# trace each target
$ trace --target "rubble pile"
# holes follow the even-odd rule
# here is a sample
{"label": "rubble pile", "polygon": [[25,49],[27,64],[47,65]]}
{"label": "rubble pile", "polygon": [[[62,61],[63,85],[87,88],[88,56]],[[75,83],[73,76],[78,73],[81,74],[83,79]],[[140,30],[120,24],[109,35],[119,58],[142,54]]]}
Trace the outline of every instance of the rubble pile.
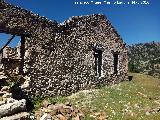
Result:
{"label": "rubble pile", "polygon": [[80,109],[76,108],[73,106],[72,105],[72,104],[68,102],[64,104],[49,104],[49,103],[45,101],[43,105],[43,107],[42,107],[38,110],[35,112],[35,118],[38,120],[82,120],[83,117],[84,119],[84,115]]}

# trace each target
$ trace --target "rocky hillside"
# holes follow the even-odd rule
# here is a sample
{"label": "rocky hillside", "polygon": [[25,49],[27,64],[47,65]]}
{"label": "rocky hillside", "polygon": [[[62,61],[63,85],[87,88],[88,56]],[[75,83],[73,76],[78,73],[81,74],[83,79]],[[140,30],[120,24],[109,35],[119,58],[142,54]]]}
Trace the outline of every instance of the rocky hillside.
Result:
{"label": "rocky hillside", "polygon": [[151,75],[157,77],[159,77],[160,79],[160,42],[152,42],[148,43],[142,43],[128,46],[129,62],[129,68],[130,72],[136,72],[140,73],[139,72]]}

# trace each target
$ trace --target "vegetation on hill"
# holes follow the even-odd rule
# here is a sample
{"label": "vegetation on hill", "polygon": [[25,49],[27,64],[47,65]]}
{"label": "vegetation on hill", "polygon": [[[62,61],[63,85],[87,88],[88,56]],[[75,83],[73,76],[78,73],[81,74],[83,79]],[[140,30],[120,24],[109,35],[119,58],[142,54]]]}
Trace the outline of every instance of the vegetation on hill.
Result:
{"label": "vegetation on hill", "polygon": [[[122,82],[119,84],[114,85],[110,86],[106,86],[98,89],[92,90],[84,90],[67,97],[48,98],[47,100],[51,102],[52,103],[64,103],[69,101],[75,106],[79,108],[84,114],[84,120],[160,120],[160,90],[159,92],[160,86],[160,79],[152,77],[152,76],[140,74],[138,73],[132,73],[133,77],[133,81],[128,81]],[[41,106],[42,99],[38,102],[37,103],[38,99],[36,99],[35,104],[35,105],[38,110]]]}
{"label": "vegetation on hill", "polygon": [[143,43],[142,45],[142,43],[129,46],[128,47],[129,63],[129,71],[132,72],[143,73],[154,76],[160,78],[160,43],[156,42],[153,42],[149,43]]}

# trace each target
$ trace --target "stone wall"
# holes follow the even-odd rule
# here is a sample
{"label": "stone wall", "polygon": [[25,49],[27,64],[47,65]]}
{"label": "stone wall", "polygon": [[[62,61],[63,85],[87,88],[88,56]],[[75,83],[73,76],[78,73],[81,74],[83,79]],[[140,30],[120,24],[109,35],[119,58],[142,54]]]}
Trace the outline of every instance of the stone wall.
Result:
{"label": "stone wall", "polygon": [[2,64],[1,69],[5,71],[3,72],[7,75],[12,76],[18,75],[19,73],[20,57],[20,47],[19,45],[14,48],[10,48],[12,47],[6,46],[3,50],[3,51],[0,56],[1,56],[0,60],[0,64]]}
{"label": "stone wall", "polygon": [[[36,96],[40,95],[44,96],[67,95],[82,89],[86,89],[95,88],[96,86],[114,83],[117,83],[124,80],[127,76],[128,67],[127,50],[121,38],[111,24],[104,15],[100,14],[81,16],[72,17],[68,20],[64,21],[64,23],[59,24],[55,21],[50,21],[45,18],[23,9],[1,2],[0,5],[0,17],[1,15],[0,24],[0,32],[8,33],[18,35],[23,37],[25,41],[22,43],[25,43],[24,64],[23,69],[26,76],[29,81],[29,88],[26,92],[30,95]],[[115,59],[113,54],[117,54],[118,58],[118,62],[117,67],[115,67]],[[115,68],[118,70],[115,74]]]}
{"label": "stone wall", "polygon": [[14,48],[10,48],[12,47],[6,46],[3,50],[2,57],[5,58],[16,59],[20,59],[20,45],[19,45]]}

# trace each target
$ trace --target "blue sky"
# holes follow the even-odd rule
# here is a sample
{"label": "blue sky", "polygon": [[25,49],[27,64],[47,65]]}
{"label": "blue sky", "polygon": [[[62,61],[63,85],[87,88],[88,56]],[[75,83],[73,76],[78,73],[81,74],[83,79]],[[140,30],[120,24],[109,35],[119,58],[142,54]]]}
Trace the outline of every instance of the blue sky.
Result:
{"label": "blue sky", "polygon": [[[72,16],[85,15],[97,13],[101,13],[106,15],[123,39],[127,44],[143,43],[145,42],[156,41],[160,42],[160,0],[147,0],[146,1],[150,3],[148,4],[131,4],[131,2],[136,2],[140,3],[144,1],[146,0],[144,0],[117,0],[127,4],[113,4],[116,0],[106,0],[107,2],[111,2],[111,4],[110,5],[104,4],[104,0],[5,0],[8,2],[14,5],[19,6],[28,10],[46,17],[51,20],[55,20],[59,22],[62,22]],[[8,36],[0,34],[0,40],[6,38],[6,40]],[[83,2],[88,2],[91,4],[87,5],[85,4],[81,5],[80,6],[80,2],[85,3]],[[96,5],[93,3],[97,3],[95,2],[102,2],[102,4]],[[13,46],[16,44],[16,38],[14,42],[10,45]],[[76,5],[75,2],[79,2]],[[3,44],[1,43],[0,43],[1,46]],[[126,3],[130,2],[130,4]]]}

